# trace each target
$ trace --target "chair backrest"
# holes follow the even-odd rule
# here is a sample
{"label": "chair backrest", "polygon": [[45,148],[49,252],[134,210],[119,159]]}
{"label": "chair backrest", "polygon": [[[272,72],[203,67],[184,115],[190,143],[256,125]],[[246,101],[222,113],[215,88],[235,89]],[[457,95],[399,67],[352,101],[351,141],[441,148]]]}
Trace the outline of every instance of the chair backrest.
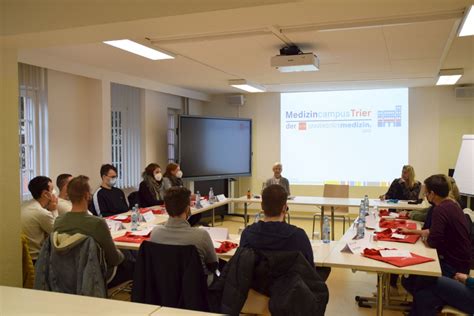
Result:
{"label": "chair backrest", "polygon": [[250,288],[247,298],[243,307],[242,306],[241,314],[264,315],[271,315],[269,308],[269,302],[270,298],[269,297],[254,290]]}
{"label": "chair backrest", "polygon": [[26,235],[22,234],[21,233],[22,253],[22,261],[23,283],[23,287],[26,288],[33,288],[34,284],[35,274],[33,262],[30,254],[29,249],[28,241]]}
{"label": "chair backrest", "polygon": [[139,196],[138,191],[134,191],[130,193],[127,198],[128,198],[128,201],[130,209],[137,204],[139,204]]}
{"label": "chair backrest", "polygon": [[474,269],[474,223],[472,220],[471,214],[465,210],[465,216],[468,223],[469,228],[469,232],[471,244],[471,254],[470,269]]}
{"label": "chair backrest", "polygon": [[207,277],[204,272],[202,263],[198,253],[196,247],[192,245],[181,246],[160,244],[148,241],[144,241],[140,247],[135,269],[132,293],[132,301],[137,302],[170,307],[207,311],[209,310],[207,292]]}
{"label": "chair backrest", "polygon": [[[349,185],[329,184],[325,184],[324,187],[323,196],[325,197],[344,198],[348,198],[349,196]],[[348,207],[336,207],[335,210],[339,212],[347,212],[349,211]]]}

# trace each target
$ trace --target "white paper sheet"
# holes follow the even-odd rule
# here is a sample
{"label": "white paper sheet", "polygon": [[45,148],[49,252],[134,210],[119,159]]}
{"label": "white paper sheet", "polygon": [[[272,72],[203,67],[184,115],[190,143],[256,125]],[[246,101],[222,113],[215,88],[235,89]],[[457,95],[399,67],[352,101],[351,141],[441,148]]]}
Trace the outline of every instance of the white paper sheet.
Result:
{"label": "white paper sheet", "polygon": [[223,241],[228,239],[229,237],[228,228],[220,227],[200,227],[200,228],[205,230],[208,231],[209,234],[212,240],[219,241]]}
{"label": "white paper sheet", "polygon": [[142,215],[145,221],[145,222],[149,223],[153,223],[155,219],[155,216],[152,211],[149,211],[142,214]]}
{"label": "white paper sheet", "polygon": [[393,250],[380,250],[380,253],[382,257],[412,257],[411,253],[407,250],[400,250],[397,249]]}

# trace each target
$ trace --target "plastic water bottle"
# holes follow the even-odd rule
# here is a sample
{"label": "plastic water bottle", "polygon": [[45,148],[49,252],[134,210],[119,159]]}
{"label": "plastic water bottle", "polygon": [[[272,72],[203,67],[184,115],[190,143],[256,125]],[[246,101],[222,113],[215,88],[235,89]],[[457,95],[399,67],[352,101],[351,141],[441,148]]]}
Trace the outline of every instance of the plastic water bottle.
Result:
{"label": "plastic water bottle", "polygon": [[261,214],[262,213],[258,212],[257,213],[255,216],[254,223],[256,223],[260,221],[261,219]]}
{"label": "plastic water bottle", "polygon": [[372,210],[373,210],[372,213],[373,218],[376,219],[377,219],[379,215],[378,206],[374,206]]}
{"label": "plastic water bottle", "polygon": [[330,243],[330,229],[329,218],[326,216],[324,216],[323,229],[322,235],[322,239],[323,243]]}
{"label": "plastic water bottle", "polygon": [[365,234],[365,220],[359,218],[357,222],[357,238],[360,239],[364,238]]}
{"label": "plastic water bottle", "polygon": [[195,205],[196,209],[198,209],[202,208],[202,206],[200,200],[201,196],[199,191],[196,191],[196,195],[195,198],[196,200]]}
{"label": "plastic water bottle", "polygon": [[212,186],[209,191],[208,199],[210,204],[213,204],[215,202],[215,198]]}
{"label": "plastic water bottle", "polygon": [[131,230],[133,231],[137,231],[138,229],[138,223],[139,219],[138,214],[138,209],[135,205],[132,209],[131,216]]}
{"label": "plastic water bottle", "polygon": [[365,213],[365,204],[363,200],[361,200],[359,210],[359,217],[360,219],[365,218],[366,214]]}
{"label": "plastic water bottle", "polygon": [[365,195],[364,198],[364,204],[366,208],[367,212],[369,209],[369,200],[368,195]]}

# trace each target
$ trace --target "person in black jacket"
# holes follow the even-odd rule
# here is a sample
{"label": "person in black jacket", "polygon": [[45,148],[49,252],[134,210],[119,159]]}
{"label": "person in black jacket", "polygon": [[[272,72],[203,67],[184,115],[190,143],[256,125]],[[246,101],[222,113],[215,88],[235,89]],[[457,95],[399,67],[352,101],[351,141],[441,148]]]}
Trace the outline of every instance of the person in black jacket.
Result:
{"label": "person in black jacket", "polygon": [[163,200],[165,191],[163,183],[163,177],[160,166],[156,163],[152,163],[147,166],[142,174],[143,181],[140,183],[138,192],[139,200],[140,207],[148,207],[157,205],[161,205],[165,202]]}
{"label": "person in black jacket", "polygon": [[116,167],[110,164],[105,164],[101,166],[100,173],[102,180],[102,184],[96,191],[93,196],[91,208],[90,210],[98,216],[105,217],[122,213],[127,212],[129,208],[123,191],[115,187],[117,180],[117,176],[118,176]]}
{"label": "person in black jacket", "polygon": [[269,309],[272,315],[276,316],[285,315],[301,315],[324,316],[329,297],[329,292],[327,286],[315,270],[302,255],[301,252],[291,251],[264,251],[247,248],[239,247],[236,253],[225,266],[218,280],[213,283],[209,289],[209,303],[212,311],[232,315],[238,315],[245,303],[250,288],[269,297]]}
{"label": "person in black jacket", "polygon": [[394,179],[387,192],[379,197],[382,200],[386,199],[409,200],[418,200],[421,188],[421,183],[415,179],[415,173],[414,168],[410,165],[404,165],[402,170],[401,178]]}

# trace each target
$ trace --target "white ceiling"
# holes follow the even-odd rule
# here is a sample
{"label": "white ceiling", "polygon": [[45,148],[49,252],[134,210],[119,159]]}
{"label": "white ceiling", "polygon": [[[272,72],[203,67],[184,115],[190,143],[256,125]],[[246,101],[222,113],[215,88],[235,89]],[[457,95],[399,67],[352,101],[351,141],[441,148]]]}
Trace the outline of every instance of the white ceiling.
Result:
{"label": "white ceiling", "polygon": [[[474,37],[459,38],[454,35],[463,12],[457,13],[425,18],[420,12],[419,17],[399,18],[400,23],[394,23],[393,19],[383,18],[389,14],[381,12],[380,17],[344,27],[324,28],[317,24],[301,25],[299,19],[293,19],[294,24],[285,23],[281,34],[274,34],[270,28],[253,28],[242,21],[240,29],[229,31],[219,31],[225,25],[225,21],[215,27],[215,33],[197,34],[178,34],[165,37],[155,36],[152,29],[143,30],[143,38],[150,37],[155,46],[177,54],[176,60],[152,61],[100,43],[34,49],[35,53],[48,55],[63,60],[135,76],[162,83],[211,94],[231,93],[240,91],[226,85],[229,79],[246,79],[263,85],[271,92],[364,88],[434,86],[439,68],[464,68],[464,75],[460,83],[474,83]],[[288,40],[300,46],[304,52],[314,52],[319,56],[321,65],[319,72],[295,73],[281,73],[270,67],[270,60],[284,44],[281,38]],[[284,7],[274,6],[268,12],[280,16]],[[344,25],[345,21],[338,21],[335,16],[330,25]]]}

